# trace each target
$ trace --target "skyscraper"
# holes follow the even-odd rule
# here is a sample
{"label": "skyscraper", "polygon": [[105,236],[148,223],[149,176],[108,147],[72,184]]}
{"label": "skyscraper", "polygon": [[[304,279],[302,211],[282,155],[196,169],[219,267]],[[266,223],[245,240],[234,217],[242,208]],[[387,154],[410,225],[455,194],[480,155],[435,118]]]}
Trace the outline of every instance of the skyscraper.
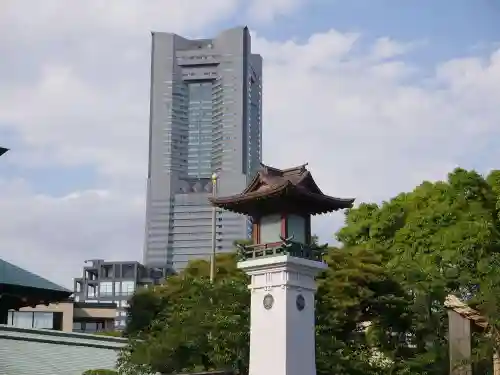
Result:
{"label": "skyscraper", "polygon": [[[261,160],[262,116],[262,57],[251,53],[251,38],[247,26],[223,31],[216,38],[191,40],[172,33],[154,32],[152,38],[149,144],[149,160],[147,190],[146,225],[144,252],[144,263],[149,266],[173,265],[176,270],[183,269],[189,260],[208,257],[211,252],[212,225],[211,208],[207,199],[212,193],[211,175],[216,171],[218,176],[217,194],[226,195],[241,192],[258,168]],[[217,212],[216,252],[232,251],[234,241],[248,238],[252,229],[246,217],[227,212]]]}

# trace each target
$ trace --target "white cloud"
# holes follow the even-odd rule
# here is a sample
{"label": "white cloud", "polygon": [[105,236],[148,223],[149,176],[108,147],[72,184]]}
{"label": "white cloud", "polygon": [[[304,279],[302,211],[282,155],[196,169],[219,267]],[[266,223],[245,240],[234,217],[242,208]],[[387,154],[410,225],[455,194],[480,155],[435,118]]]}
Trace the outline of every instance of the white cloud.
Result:
{"label": "white cloud", "polygon": [[[123,174],[136,175],[143,173],[146,155],[143,151],[147,141],[144,135],[148,128],[146,107],[148,100],[146,88],[148,80],[141,84],[134,78],[123,84],[119,81],[106,86],[89,83],[79,74],[77,67],[71,66],[77,61],[66,61],[64,65],[48,65],[43,68],[39,80],[31,85],[7,87],[0,89],[0,117],[6,124],[14,124],[16,130],[20,132],[28,146],[26,158],[19,160],[28,163],[58,164],[73,166],[89,163],[96,165],[100,172],[106,175],[118,177]],[[140,92],[136,89],[139,84],[143,88]],[[141,73],[140,77],[146,78],[147,74]]]}
{"label": "white cloud", "polygon": [[[494,83],[500,80],[500,63],[494,52],[489,59],[460,59],[439,64],[433,72],[420,71],[402,61],[385,62],[388,52],[377,61],[372,59],[373,54],[352,53],[356,48],[356,38],[332,31],[311,37],[304,45],[291,42],[279,45],[257,37],[254,45],[265,54],[265,101],[264,158],[278,165],[298,164],[308,159],[314,173],[327,191],[343,195],[353,195],[363,199],[381,199],[404,189],[409,189],[423,179],[441,178],[464,157],[472,158],[481,148],[484,141],[498,133],[500,90]],[[278,147],[274,147],[281,136]]]}
{"label": "white cloud", "polygon": [[[199,35],[206,28],[236,12],[236,1],[216,0],[208,3],[184,0],[176,2],[150,1],[142,8],[133,8],[140,2],[127,0],[128,8],[122,2],[74,1],[71,8],[60,1],[18,1],[1,2],[0,17],[0,68],[0,129],[14,130],[29,148],[12,150],[7,160],[16,164],[91,165],[101,172],[100,191],[79,192],[58,197],[36,195],[36,189],[21,181],[8,181],[1,184],[0,256],[64,284],[80,270],[83,260],[94,257],[113,259],[141,259],[144,213],[143,194],[147,151],[150,29],[166,30]],[[362,35],[332,30],[313,34],[304,43],[271,41],[254,33],[253,48],[264,55],[264,162],[284,167],[309,161],[311,169],[324,191],[341,196],[356,196],[358,200],[385,199],[402,190],[408,190],[424,179],[441,178],[464,159],[482,151],[480,168],[495,166],[499,151],[484,152],[484,145],[499,135],[500,79],[500,52],[494,52],[486,59],[471,57],[440,63],[431,72],[409,62],[405,55],[413,44],[400,43],[392,38],[381,38],[365,49]],[[342,219],[340,213],[317,222],[316,232],[327,238]],[[270,3],[276,14],[291,12],[285,2]],[[194,3],[201,7],[192,13]]]}
{"label": "white cloud", "polygon": [[106,258],[110,260],[141,260],[141,252],[144,216],[144,201],[141,196],[122,195],[115,191],[90,191],[74,192],[66,196],[56,197],[37,194],[22,180],[0,182],[0,211],[2,215],[0,219],[0,257],[67,287],[72,287],[72,278],[80,275],[84,260]]}
{"label": "white cloud", "polygon": [[258,22],[267,22],[272,21],[278,16],[285,16],[295,12],[303,6],[307,2],[304,0],[249,0],[248,3],[248,13],[251,18]]}
{"label": "white cloud", "polygon": [[396,57],[404,54],[410,51],[414,48],[416,43],[401,43],[397,41],[391,39],[387,37],[381,37],[376,40],[372,47],[372,52],[373,58],[377,60],[382,59],[387,59]]}
{"label": "white cloud", "polygon": [[165,30],[181,33],[192,33],[200,31],[212,24],[233,14],[239,5],[239,0],[214,0],[207,2],[195,0],[108,0],[104,2],[97,0],[46,0],[42,2],[35,0],[5,0],[0,5],[0,24],[4,31],[9,31],[7,38],[21,35],[29,39],[24,41],[30,43],[48,38],[57,38],[62,33],[73,36],[100,36],[105,39],[109,34],[121,34],[125,37],[134,36],[154,30],[161,31]]}

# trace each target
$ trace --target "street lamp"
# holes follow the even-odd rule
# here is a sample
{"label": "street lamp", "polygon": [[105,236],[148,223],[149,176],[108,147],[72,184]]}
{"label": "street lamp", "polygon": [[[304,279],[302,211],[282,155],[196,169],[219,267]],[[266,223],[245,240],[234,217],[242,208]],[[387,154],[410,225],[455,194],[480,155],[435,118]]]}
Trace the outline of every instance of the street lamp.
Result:
{"label": "street lamp", "polygon": [[[217,217],[216,218],[217,208],[214,204],[212,207],[212,245],[210,261],[210,282],[213,283],[215,276],[215,267],[216,259],[215,261],[216,251],[216,223]],[[218,176],[216,172],[214,172],[211,177],[212,185],[212,196],[215,198],[217,194],[217,182]]]}

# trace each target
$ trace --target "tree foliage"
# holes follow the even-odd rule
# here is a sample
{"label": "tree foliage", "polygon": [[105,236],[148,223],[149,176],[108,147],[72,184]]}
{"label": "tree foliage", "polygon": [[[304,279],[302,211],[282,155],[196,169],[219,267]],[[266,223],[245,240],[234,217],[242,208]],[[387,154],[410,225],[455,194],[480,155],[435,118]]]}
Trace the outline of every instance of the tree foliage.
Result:
{"label": "tree foliage", "polygon": [[[132,338],[127,348],[121,353],[120,368],[123,373],[157,372],[166,373],[216,370],[229,368],[240,373],[245,373],[248,364],[249,308],[250,303],[246,276],[236,268],[235,254],[217,256],[217,276],[213,285],[208,280],[209,264],[205,261],[194,261],[179,275],[170,277],[164,285],[143,291],[131,300],[129,315],[129,322],[135,329],[128,332]],[[151,309],[148,323],[142,313],[136,322],[135,309],[140,309],[136,298],[154,307],[163,306],[156,310]]]}
{"label": "tree foliage", "polygon": [[[397,346],[391,334],[393,325],[399,324],[401,331],[409,325],[404,312],[408,303],[404,292],[384,267],[382,256],[376,252],[366,250],[360,247],[347,247],[342,249],[331,248],[326,257],[329,268],[318,279],[318,289],[316,297],[316,339],[317,373],[326,375],[334,373],[343,374],[384,374],[387,364],[376,360],[379,353],[379,359],[383,357],[383,350],[394,350]],[[376,341],[364,333],[369,323],[371,327],[380,327]]]}
{"label": "tree foliage", "polygon": [[[447,322],[444,301],[447,295],[452,293],[478,306],[491,299],[492,280],[491,264],[495,264],[499,246],[499,209],[500,175],[498,171],[492,173],[485,179],[476,172],[457,169],[448,175],[448,180],[434,183],[425,182],[409,193],[402,193],[391,200],[380,205],[372,204],[363,204],[347,213],[345,227],[338,232],[338,239],[346,246],[361,246],[372,251],[376,250],[385,254],[387,267],[411,297],[411,304],[408,309],[411,325],[409,341],[411,351],[401,358],[394,358],[401,368],[400,373],[425,374],[445,374],[449,365],[448,361]],[[498,309],[493,308],[490,315],[498,315]]]}

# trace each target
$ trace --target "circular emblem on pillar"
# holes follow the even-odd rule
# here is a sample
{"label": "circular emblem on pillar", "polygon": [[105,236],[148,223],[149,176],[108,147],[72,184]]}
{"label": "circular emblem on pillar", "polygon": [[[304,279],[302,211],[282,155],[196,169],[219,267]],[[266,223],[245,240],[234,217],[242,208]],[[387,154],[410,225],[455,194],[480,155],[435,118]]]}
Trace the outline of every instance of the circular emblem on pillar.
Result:
{"label": "circular emblem on pillar", "polygon": [[267,310],[271,309],[274,303],[274,297],[270,294],[266,294],[263,299],[263,305],[266,310]]}
{"label": "circular emblem on pillar", "polygon": [[305,307],[305,303],[306,305],[305,299],[302,294],[299,294],[296,299],[296,306],[299,311],[302,311]]}

